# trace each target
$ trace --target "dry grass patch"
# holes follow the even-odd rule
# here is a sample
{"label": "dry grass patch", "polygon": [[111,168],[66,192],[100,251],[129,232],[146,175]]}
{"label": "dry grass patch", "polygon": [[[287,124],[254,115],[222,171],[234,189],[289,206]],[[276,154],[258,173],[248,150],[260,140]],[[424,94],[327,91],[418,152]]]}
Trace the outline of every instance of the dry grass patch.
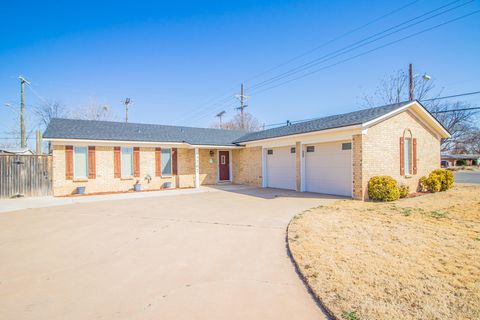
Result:
{"label": "dry grass patch", "polygon": [[301,271],[314,291],[327,308],[340,319],[480,319],[480,186],[456,186],[449,191],[401,200],[391,203],[377,203],[346,200],[309,210],[295,217],[289,227],[288,237],[290,249]]}

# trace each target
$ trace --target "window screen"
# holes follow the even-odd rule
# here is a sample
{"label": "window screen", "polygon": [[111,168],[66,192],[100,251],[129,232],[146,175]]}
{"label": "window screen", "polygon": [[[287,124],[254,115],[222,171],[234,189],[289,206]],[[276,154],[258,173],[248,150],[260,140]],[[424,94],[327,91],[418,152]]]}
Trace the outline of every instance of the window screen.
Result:
{"label": "window screen", "polygon": [[270,155],[274,154],[273,153],[273,151],[274,150],[271,149],[267,150],[267,154]]}
{"label": "window screen", "polygon": [[315,147],[313,146],[307,146],[306,150],[308,151],[306,152],[314,152],[315,151]]}
{"label": "window screen", "polygon": [[75,147],[74,150],[74,177],[77,178],[87,178],[88,176],[88,151],[87,147]]}
{"label": "window screen", "polygon": [[133,148],[122,147],[121,150],[121,176],[124,177],[132,177],[133,175]]}
{"label": "window screen", "polygon": [[171,149],[167,148],[162,148],[161,151],[161,164],[162,176],[167,176],[172,175],[172,168],[171,153]]}
{"label": "window screen", "polygon": [[342,150],[351,150],[352,148],[352,144],[350,143],[342,143]]}

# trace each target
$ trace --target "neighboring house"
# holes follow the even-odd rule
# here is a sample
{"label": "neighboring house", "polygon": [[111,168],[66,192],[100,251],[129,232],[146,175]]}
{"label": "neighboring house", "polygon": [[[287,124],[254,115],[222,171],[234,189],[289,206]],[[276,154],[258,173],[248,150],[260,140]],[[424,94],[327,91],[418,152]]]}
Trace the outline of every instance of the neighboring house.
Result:
{"label": "neighboring house", "polygon": [[27,148],[0,148],[0,154],[13,155],[34,155],[34,152]]}
{"label": "neighboring house", "polygon": [[402,184],[409,185],[411,191],[416,190],[419,178],[438,168],[440,164],[440,140],[451,135],[417,100],[352,112],[252,133],[214,129],[82,120],[53,119],[42,137],[51,142],[53,157],[53,189],[55,195],[71,194],[77,186],[86,186],[86,192],[127,191],[139,180],[143,189],[161,189],[167,181],[177,188],[198,187],[203,184],[213,184],[225,182],[347,196],[359,199],[367,198],[367,182],[374,175],[390,175]]}
{"label": "neighboring house", "polygon": [[464,160],[467,166],[476,165],[476,164],[480,164],[480,154],[442,154],[441,156],[442,164],[444,163],[448,163],[449,164],[445,166],[455,166],[457,165],[457,161],[462,160]]}

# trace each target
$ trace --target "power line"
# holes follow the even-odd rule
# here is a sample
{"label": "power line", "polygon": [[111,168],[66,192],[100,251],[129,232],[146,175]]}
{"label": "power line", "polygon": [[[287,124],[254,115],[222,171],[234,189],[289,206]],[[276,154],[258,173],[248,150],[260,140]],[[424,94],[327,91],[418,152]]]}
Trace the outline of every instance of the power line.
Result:
{"label": "power line", "polygon": [[433,98],[429,99],[421,100],[421,102],[425,102],[437,100],[444,99],[452,98],[456,97],[465,96],[471,95],[480,94],[480,91],[475,91],[473,92],[465,93],[453,95],[441,97]]}
{"label": "power line", "polygon": [[[373,43],[397,33],[449,12],[470,3],[475,0],[469,1],[426,18],[398,29],[397,28],[435,12],[440,10],[453,4],[461,0],[456,0],[447,4],[434,9],[408,20],[367,37],[341,48],[315,59],[294,68],[271,78],[263,81],[249,88],[251,90],[257,89],[265,86],[269,84],[311,68],[317,65],[358,49],[367,45]],[[388,33],[386,32],[393,30],[395,30]]]}
{"label": "power line", "polygon": [[480,107],[473,107],[469,108],[465,108],[455,109],[447,110],[435,111],[430,112],[432,113],[444,113],[451,112],[462,111],[475,110],[479,110],[480,108]]}
{"label": "power line", "polygon": [[[474,1],[474,0],[469,1],[448,9],[419,21],[408,25],[404,27],[386,34],[385,33],[408,23],[429,15],[435,12],[450,6],[460,1],[461,0],[456,0],[427,12],[414,18],[405,21],[401,23],[349,45],[306,63],[296,67],[288,71],[261,82],[249,88],[250,90],[258,89],[272,83],[300,72],[311,68],[321,63],[328,61],[357,49],[371,43],[375,42],[399,32],[411,27],[429,20],[468,4]],[[320,71],[348,61],[399,42],[409,38],[434,29],[465,17],[477,13],[475,12],[471,13],[435,26],[407,36],[373,49],[368,51],[327,66],[323,68],[318,69],[269,87],[259,91],[254,91],[250,94],[257,94],[297,80]],[[364,41],[374,38],[374,39],[367,42]],[[378,37],[383,34],[385,35]]]}
{"label": "power line", "polygon": [[[415,0],[389,12],[366,23],[358,27],[344,33],[337,37],[323,43],[309,50],[278,65],[260,73],[248,79],[249,80],[255,79],[261,76],[279,68],[303,57],[319,49],[337,41],[351,34],[364,28],[377,22],[402,10],[420,1],[419,0]],[[192,116],[192,114],[186,115],[188,116],[179,122],[184,122],[185,119],[189,119],[194,118],[194,121],[198,121],[197,116],[202,114],[205,112],[210,112],[213,106],[211,105],[207,105],[206,108],[202,108],[199,112],[194,112]],[[214,104],[214,105],[218,105],[228,101],[233,95],[232,93],[228,98]],[[208,104],[205,101],[204,105]],[[212,99],[215,101],[219,99]],[[221,95],[222,98],[225,95]],[[186,122],[191,123],[192,121]],[[220,109],[223,107],[221,105]],[[218,108],[215,110],[219,110]]]}
{"label": "power line", "polygon": [[309,54],[329,45],[330,44],[335,42],[345,37],[377,22],[404,9],[420,1],[416,0],[400,7],[387,13],[364,24],[360,26],[346,32],[340,35],[306,51],[294,57],[260,73],[246,80],[249,81],[255,79],[261,76],[270,72],[299,59]]}
{"label": "power line", "polygon": [[[470,92],[452,95],[440,97],[429,99],[420,100],[420,102],[425,102],[444,99],[452,98],[457,97],[467,96],[471,95],[480,94],[480,91],[473,91],[475,92]],[[265,125],[263,126],[266,127],[273,127],[278,126],[285,125],[288,123],[292,124],[309,121],[316,120],[322,117],[314,117],[316,118],[302,119],[303,120],[288,121],[288,120],[284,122]],[[455,109],[432,112],[433,113],[442,113],[458,111],[475,110],[480,109],[480,107],[472,107],[470,108]]]}
{"label": "power line", "polygon": [[443,26],[465,18],[472,15],[476,14],[480,12],[480,10],[477,10],[461,16],[447,21],[442,23],[411,34],[396,40],[387,43],[382,45],[347,58],[326,66],[312,71],[291,79],[287,80],[276,85],[271,86],[259,91],[258,91],[253,94],[258,94],[272,89],[303,78],[315,73],[319,72],[332,67],[346,62],[376,51],[384,48],[413,37],[427,32]]}

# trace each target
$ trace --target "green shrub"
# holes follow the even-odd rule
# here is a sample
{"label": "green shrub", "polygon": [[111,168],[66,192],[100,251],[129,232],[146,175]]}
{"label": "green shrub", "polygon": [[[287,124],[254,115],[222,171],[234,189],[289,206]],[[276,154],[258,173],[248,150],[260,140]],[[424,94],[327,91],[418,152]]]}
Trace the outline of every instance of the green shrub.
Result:
{"label": "green shrub", "polygon": [[439,169],[432,171],[431,175],[435,175],[437,179],[440,179],[441,187],[440,186],[440,191],[445,191],[449,189],[453,186],[454,180],[454,176],[452,172],[448,170],[440,169]]}
{"label": "green shrub", "polygon": [[420,192],[426,192],[428,191],[428,187],[427,180],[428,178],[425,176],[424,176],[419,179],[419,188],[418,188]]}
{"label": "green shrub", "polygon": [[399,186],[399,192],[400,198],[404,198],[408,196],[409,192],[409,186],[405,185],[404,186],[403,184]]}
{"label": "green shrub", "polygon": [[426,181],[426,183],[428,191],[432,192],[433,193],[441,191],[442,183],[442,174],[436,173],[435,172],[430,173]]}
{"label": "green shrub", "polygon": [[462,159],[456,161],[456,166],[466,166],[467,164],[466,160]]}
{"label": "green shrub", "polygon": [[433,171],[429,174],[428,178],[422,177],[419,181],[420,189],[425,189],[431,192],[445,191],[449,189],[453,186],[454,180],[454,175],[452,171],[443,169],[438,169]]}
{"label": "green shrub", "polygon": [[375,176],[370,179],[368,183],[368,195],[370,199],[374,200],[387,201],[392,201],[400,199],[400,193],[398,185],[396,181],[392,177],[388,176]]}

